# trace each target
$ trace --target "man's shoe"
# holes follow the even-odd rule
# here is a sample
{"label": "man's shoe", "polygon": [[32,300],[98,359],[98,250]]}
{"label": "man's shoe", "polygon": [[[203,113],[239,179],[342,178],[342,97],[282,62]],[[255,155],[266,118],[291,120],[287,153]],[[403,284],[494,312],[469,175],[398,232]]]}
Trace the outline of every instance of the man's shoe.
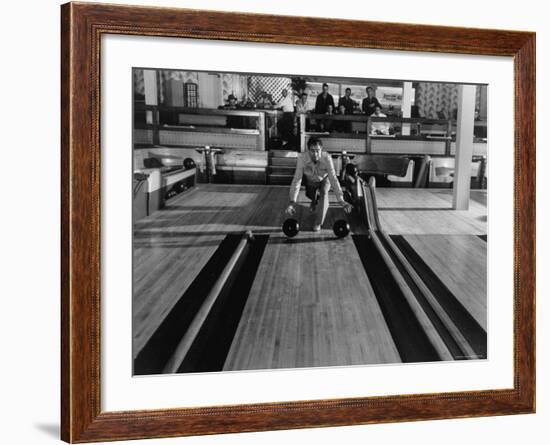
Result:
{"label": "man's shoe", "polygon": [[319,232],[321,229],[321,225],[314,225],[312,230],[314,231],[312,232]]}

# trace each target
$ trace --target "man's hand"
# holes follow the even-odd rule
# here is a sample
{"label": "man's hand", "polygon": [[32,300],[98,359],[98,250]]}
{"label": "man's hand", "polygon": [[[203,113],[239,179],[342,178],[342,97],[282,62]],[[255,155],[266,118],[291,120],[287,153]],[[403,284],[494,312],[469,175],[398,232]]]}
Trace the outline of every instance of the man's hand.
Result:
{"label": "man's hand", "polygon": [[353,206],[351,204],[345,201],[342,201],[341,204],[345,212],[345,213],[350,214],[353,208]]}
{"label": "man's hand", "polygon": [[292,204],[289,204],[285,211],[286,214],[290,216],[293,216],[296,212],[296,210],[294,204],[290,203]]}

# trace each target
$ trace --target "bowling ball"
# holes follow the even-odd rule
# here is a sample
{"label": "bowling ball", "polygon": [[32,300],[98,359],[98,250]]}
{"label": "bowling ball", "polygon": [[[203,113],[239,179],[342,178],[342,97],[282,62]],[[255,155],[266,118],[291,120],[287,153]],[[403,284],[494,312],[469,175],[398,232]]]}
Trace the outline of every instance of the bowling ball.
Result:
{"label": "bowling ball", "polygon": [[350,231],[350,227],[347,221],[345,220],[338,220],[334,223],[333,230],[334,234],[339,238],[342,238],[348,235]]}
{"label": "bowling ball", "polygon": [[196,167],[196,165],[193,159],[191,158],[185,158],[183,162],[183,166],[188,170]]}
{"label": "bowling ball", "polygon": [[352,163],[348,163],[347,165],[346,163],[345,170],[346,174],[353,177],[357,176],[358,172],[358,170],[356,165]]}
{"label": "bowling ball", "polygon": [[184,192],[186,188],[184,183],[182,182],[180,182],[174,187],[176,192],[179,193]]}
{"label": "bowling ball", "polygon": [[299,224],[297,220],[293,219],[286,219],[284,222],[282,227],[283,231],[287,237],[292,237],[296,236],[299,232]]}

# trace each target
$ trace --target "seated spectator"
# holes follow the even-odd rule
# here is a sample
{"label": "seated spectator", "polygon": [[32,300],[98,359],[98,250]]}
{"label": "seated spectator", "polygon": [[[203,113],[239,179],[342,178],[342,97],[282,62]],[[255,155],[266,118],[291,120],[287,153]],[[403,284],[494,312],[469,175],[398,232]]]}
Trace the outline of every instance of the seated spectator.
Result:
{"label": "seated spectator", "polygon": [[273,107],[273,103],[269,96],[266,92],[262,92],[257,102],[257,108],[264,109],[272,109]]}
{"label": "seated spectator", "polygon": [[[226,118],[226,126],[229,128],[245,128],[243,120],[241,116],[227,115]],[[225,105],[219,107],[219,109],[228,110],[237,110],[237,98],[232,94],[230,94]]]}
{"label": "seated spectator", "polygon": [[[309,112],[307,106],[308,97],[307,93],[303,92],[300,95],[295,104],[295,108],[296,112],[295,117],[295,125],[294,123],[295,128],[294,132],[297,136],[299,125],[299,116],[307,114]],[[309,124],[308,119],[306,119],[306,132]]]}
{"label": "seated spectator", "polygon": [[[320,122],[320,131],[331,132],[333,131],[334,124],[334,120],[332,119],[322,119]],[[329,104],[326,109],[325,115],[329,115],[330,116],[334,114],[333,111],[333,106]]]}
{"label": "seated spectator", "polygon": [[219,109],[237,109],[237,98],[232,94],[231,93],[228,97],[227,102],[226,104],[219,107]]}
{"label": "seated spectator", "polygon": [[[340,120],[335,120],[334,123],[334,129],[336,132],[340,132],[347,133],[351,132],[351,123],[350,121]],[[343,116],[347,114],[345,106],[341,103],[338,108],[338,113],[336,114]]]}
{"label": "seated spectator", "polygon": [[246,109],[252,109],[256,108],[256,105],[254,101],[248,96],[246,96],[243,100],[241,104],[241,108]]}
{"label": "seated spectator", "polygon": [[308,112],[307,105],[308,96],[305,92],[301,94],[299,98],[296,102],[295,109],[296,107],[296,114],[305,114]]}

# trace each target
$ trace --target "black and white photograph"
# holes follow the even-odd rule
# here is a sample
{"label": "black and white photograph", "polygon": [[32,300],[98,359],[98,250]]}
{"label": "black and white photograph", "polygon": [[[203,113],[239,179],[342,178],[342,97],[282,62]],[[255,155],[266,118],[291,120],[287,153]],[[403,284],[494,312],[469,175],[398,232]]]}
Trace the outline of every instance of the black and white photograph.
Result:
{"label": "black and white photograph", "polygon": [[133,373],[143,375],[395,364],[487,359],[487,85],[433,82],[407,79],[337,78],[314,74],[297,75],[134,68],[132,73],[133,103]]}
{"label": "black and white photograph", "polygon": [[108,443],[133,440],[138,445],[268,445],[293,444],[474,445],[486,439],[501,445],[546,445],[550,420],[549,343],[550,275],[543,271],[550,261],[549,198],[550,132],[544,128],[550,116],[550,29],[542,2],[507,3],[396,0],[390,4],[318,0],[262,2],[247,0],[34,0],[6,3],[2,32],[4,47],[1,72],[4,163],[3,271],[3,442],[7,444]]}

